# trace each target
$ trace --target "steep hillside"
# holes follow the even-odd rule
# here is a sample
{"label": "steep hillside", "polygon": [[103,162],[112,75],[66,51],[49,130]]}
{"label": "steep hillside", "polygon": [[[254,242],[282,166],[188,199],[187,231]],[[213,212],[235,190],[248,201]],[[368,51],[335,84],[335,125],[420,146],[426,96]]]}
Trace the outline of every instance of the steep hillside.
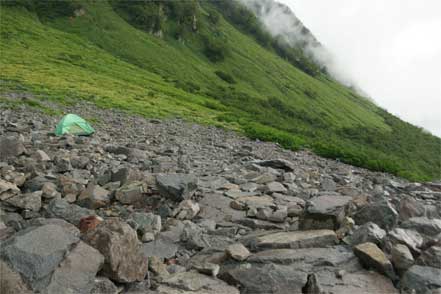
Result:
{"label": "steep hillside", "polygon": [[398,119],[336,82],[317,68],[316,64],[295,48],[282,46],[267,33],[253,14],[237,3],[229,1],[189,1],[185,2],[165,1],[47,1],[17,0],[2,2],[1,10],[1,80],[3,97],[12,92],[31,92],[40,99],[49,99],[64,103],[73,103],[79,99],[89,100],[102,107],[114,107],[151,117],[178,116],[198,122],[212,124],[241,131],[254,138],[276,141],[289,148],[307,147],[324,156],[340,159],[349,163],[416,179],[440,178],[440,139]]}

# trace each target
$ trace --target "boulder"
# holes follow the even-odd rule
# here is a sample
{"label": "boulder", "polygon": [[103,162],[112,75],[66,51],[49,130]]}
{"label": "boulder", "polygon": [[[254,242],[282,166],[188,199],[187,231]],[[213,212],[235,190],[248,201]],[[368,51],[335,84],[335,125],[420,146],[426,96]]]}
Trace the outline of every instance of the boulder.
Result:
{"label": "boulder", "polygon": [[256,237],[252,237],[246,241],[250,248],[257,251],[269,249],[290,248],[324,247],[334,245],[337,241],[337,237],[334,231],[328,230],[313,230],[309,231],[280,232],[266,234]]}
{"label": "boulder", "polygon": [[197,179],[194,175],[190,174],[168,174],[166,175],[159,175],[156,177],[157,183],[158,188],[161,195],[172,200],[176,201],[180,201],[185,200],[190,198],[197,187]]}
{"label": "boulder", "polygon": [[109,218],[98,225],[95,229],[88,232],[83,236],[83,240],[91,246],[97,249],[104,256],[105,260],[102,272],[104,275],[115,281],[122,283],[126,283],[144,280],[148,269],[148,261],[142,250],[141,244],[137,237],[136,231],[132,229],[129,225],[116,218]]}
{"label": "boulder", "polygon": [[419,217],[424,216],[425,212],[425,208],[424,205],[412,197],[405,197],[400,201],[399,208],[399,214],[400,220],[404,221],[410,218],[415,217]]}
{"label": "boulder", "polygon": [[363,207],[352,216],[358,226],[369,222],[373,222],[380,226],[381,228],[386,230],[390,230],[396,225],[398,218],[398,214],[397,212],[390,203],[386,201],[371,203]]}
{"label": "boulder", "polygon": [[422,234],[424,234],[430,236],[434,236],[441,233],[441,219],[431,219],[424,217],[414,217],[410,218],[401,224],[402,229],[403,228],[415,230]]}
{"label": "boulder", "polygon": [[71,246],[79,241],[79,230],[62,220],[58,220],[58,224],[50,223],[37,227],[31,227],[21,231],[12,237],[5,241],[2,245],[1,257],[8,262],[13,270],[21,274],[34,291],[39,291],[45,288],[49,282],[52,273],[64,258],[65,254],[70,250]]}
{"label": "boulder", "polygon": [[52,275],[50,282],[44,293],[52,294],[64,293],[81,294],[90,292],[94,286],[95,275],[101,267],[104,261],[104,258],[97,250],[83,242],[79,242],[76,246],[66,257],[54,272]]}
{"label": "boulder", "polygon": [[104,207],[110,204],[110,192],[98,185],[90,183],[84,191],[79,195],[77,199],[77,203],[82,206],[86,207],[90,209],[95,209],[99,208]]}
{"label": "boulder", "polygon": [[345,216],[345,209],[352,199],[352,197],[346,196],[331,196],[326,195],[313,198],[307,203],[306,209],[300,223],[300,229],[305,230],[324,229],[337,230]]}
{"label": "boulder", "polygon": [[368,268],[373,268],[395,281],[396,277],[393,267],[391,263],[381,249],[379,249],[377,245],[373,243],[368,242],[364,243],[358,245],[353,248],[355,254],[360,260],[362,264]]}
{"label": "boulder", "polygon": [[432,292],[433,289],[441,288],[441,269],[431,267],[415,265],[405,272],[400,282],[400,289],[405,293],[427,294]]}
{"label": "boulder", "polygon": [[397,228],[393,230],[387,235],[387,240],[394,244],[403,244],[410,248],[413,252],[418,253],[420,252],[420,248],[423,244],[424,242],[424,238],[417,232],[412,230],[408,230],[399,228]]}
{"label": "boulder", "polygon": [[115,198],[119,201],[124,204],[134,204],[141,201],[145,192],[147,192],[147,186],[145,183],[141,182],[131,182],[133,183],[126,184],[124,185],[115,192]]}
{"label": "boulder", "polygon": [[[324,248],[286,249],[265,250],[250,256],[245,263],[225,264],[219,276],[222,279],[233,285],[239,285],[241,293],[254,294],[262,294],[273,293],[278,294],[303,293],[307,290],[312,290],[313,287],[305,287],[308,283],[308,278],[313,272],[324,293],[342,293],[346,294],[355,293],[360,294],[383,293],[397,293],[389,279],[374,272],[368,272],[362,269],[352,251],[348,248],[341,246]],[[345,273],[343,277],[335,274],[336,272]]]}
{"label": "boulder", "polygon": [[391,253],[392,259],[393,266],[394,265],[398,272],[404,272],[414,264],[414,259],[408,247],[402,244],[397,244],[392,247]]}

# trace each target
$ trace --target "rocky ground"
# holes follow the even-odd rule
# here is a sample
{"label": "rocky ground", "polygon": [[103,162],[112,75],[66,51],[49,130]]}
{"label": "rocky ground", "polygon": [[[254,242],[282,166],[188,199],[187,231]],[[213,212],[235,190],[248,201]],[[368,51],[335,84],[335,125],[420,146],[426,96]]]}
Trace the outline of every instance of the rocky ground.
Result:
{"label": "rocky ground", "polygon": [[180,120],[162,121],[130,116],[111,110],[98,110],[88,103],[63,109],[90,119],[97,132],[92,137],[54,136],[53,131],[60,117],[47,116],[34,109],[24,107],[12,110],[0,105],[0,239],[1,293],[112,293],[223,294],[312,293],[441,293],[441,183],[412,183],[386,174],[376,173],[318,157],[306,151],[290,152],[270,143],[252,141],[221,129],[190,124]]}

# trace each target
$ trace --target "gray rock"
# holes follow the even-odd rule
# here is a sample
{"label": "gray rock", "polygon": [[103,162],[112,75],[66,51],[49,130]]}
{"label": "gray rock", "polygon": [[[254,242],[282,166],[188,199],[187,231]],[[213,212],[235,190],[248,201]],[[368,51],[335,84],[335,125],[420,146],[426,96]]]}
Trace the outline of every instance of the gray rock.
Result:
{"label": "gray rock", "polygon": [[156,256],[162,258],[170,258],[175,257],[176,253],[178,250],[179,246],[169,239],[164,237],[159,237],[159,238],[151,242],[143,244],[143,251],[145,256]]}
{"label": "gray rock", "polygon": [[414,265],[404,274],[400,282],[400,289],[405,293],[411,293],[412,289],[417,294],[427,294],[431,293],[432,289],[441,288],[441,269],[431,267],[427,267],[416,265]]}
{"label": "gray rock", "polygon": [[65,199],[52,199],[47,208],[47,213],[49,217],[55,217],[63,219],[77,226],[79,225],[81,218],[88,216],[95,215],[95,212],[86,208],[81,207],[77,205],[68,203]]}
{"label": "gray rock", "polygon": [[82,206],[86,207],[90,209],[95,209],[99,208],[104,207],[110,204],[110,192],[98,185],[90,183],[85,190],[81,193],[77,199],[77,203]]}
{"label": "gray rock", "polygon": [[91,290],[90,294],[117,294],[122,290],[115,286],[115,284],[107,278],[105,277],[96,277],[94,280],[94,284]]}
{"label": "gray rock", "polygon": [[190,220],[192,219],[199,213],[200,209],[199,204],[193,201],[188,199],[189,200],[184,200],[180,202],[180,203],[173,213],[174,217],[180,220]]}
{"label": "gray rock", "polygon": [[124,204],[134,204],[141,201],[145,192],[147,192],[147,186],[145,183],[141,182],[131,182],[133,183],[126,184],[117,190],[115,194],[115,198]]}
{"label": "gray rock", "polygon": [[409,247],[413,252],[418,253],[420,252],[420,247],[423,245],[424,241],[423,237],[417,232],[412,230],[408,230],[399,228],[397,228],[393,230],[387,235],[387,239],[391,241],[394,245],[398,243],[403,244]]}
{"label": "gray rock", "polygon": [[57,187],[54,183],[50,182],[47,182],[43,184],[42,189],[42,193],[43,191],[42,197],[48,199],[57,198],[55,197],[61,198],[61,194],[57,191]]}
{"label": "gray rock", "polygon": [[83,240],[91,246],[97,249],[105,257],[105,261],[102,274],[117,282],[126,283],[144,280],[148,270],[148,261],[142,250],[141,244],[137,237],[136,231],[131,228],[128,224],[123,222],[116,218],[109,218],[98,225],[95,229],[88,232],[83,236]]}
{"label": "gray rock", "polygon": [[243,244],[239,243],[229,245],[226,249],[226,254],[230,257],[238,261],[243,261],[247,259],[250,255],[250,253],[249,251]]}
{"label": "gray rock", "polygon": [[194,175],[190,174],[168,174],[166,175],[158,175],[156,179],[158,188],[161,195],[175,201],[181,201],[190,198],[192,194],[197,187],[197,179]]}
{"label": "gray rock", "polygon": [[14,294],[18,293],[23,294],[28,294],[32,293],[24,282],[19,274],[11,269],[8,264],[1,260],[0,261],[0,293],[5,294]]}
{"label": "gray rock", "polygon": [[295,165],[292,163],[286,160],[282,159],[271,159],[273,160],[268,160],[256,161],[255,163],[261,166],[268,167],[270,167],[278,169],[282,169],[288,172],[296,170],[295,169]]}
{"label": "gray rock", "polygon": [[412,197],[405,197],[407,198],[403,198],[400,202],[399,207],[400,220],[404,221],[410,218],[415,217],[419,217],[424,216],[425,212],[425,208],[423,204],[416,200]]}
{"label": "gray rock", "polygon": [[433,236],[438,234],[441,233],[441,219],[431,219],[424,217],[414,217],[409,219],[401,224],[401,227],[418,231],[418,232],[429,236]]}
{"label": "gray rock", "polygon": [[356,224],[361,225],[371,221],[377,224],[383,229],[387,230],[391,230],[396,224],[398,219],[398,214],[389,202],[383,201],[384,202],[379,202],[368,204],[362,208],[353,215],[353,219],[355,220]]}
{"label": "gray rock", "polygon": [[327,247],[336,244],[337,240],[335,232],[330,230],[313,230],[311,231],[283,232],[272,233],[250,238],[250,239],[245,242],[250,245],[246,247],[256,250],[292,248]]}
{"label": "gray rock", "polygon": [[227,293],[232,294],[239,294],[239,290],[231,286],[220,280],[195,272],[191,271],[187,272],[178,273],[171,275],[167,279],[163,280],[157,291],[161,294],[223,294]]}
{"label": "gray rock", "polygon": [[192,268],[196,270],[200,273],[205,274],[210,276],[215,277],[217,276],[220,270],[220,266],[216,264],[207,262],[203,262],[201,263],[195,262],[197,263],[192,263]]}
{"label": "gray rock", "polygon": [[63,261],[53,273],[48,287],[42,293],[51,293],[56,294],[65,292],[78,294],[89,293],[94,286],[94,279],[96,274],[101,267],[104,261],[104,257],[96,250],[83,242],[79,242],[76,246],[66,257]]}
{"label": "gray rock", "polygon": [[354,246],[363,243],[369,242],[374,243],[378,245],[382,244],[383,241],[386,235],[386,232],[373,222],[369,222],[364,224],[355,230],[354,231],[352,235],[346,239],[350,244]]}
{"label": "gray rock", "polygon": [[79,231],[71,225],[60,220],[58,220],[65,223],[63,226],[54,224],[49,224],[38,227],[31,227],[20,232],[3,243],[2,246],[1,256],[11,265],[13,269],[21,274],[34,291],[42,290],[48,283],[52,273],[63,259],[65,255],[71,247],[71,246],[79,241]]}
{"label": "gray rock", "polygon": [[423,266],[427,266],[436,268],[441,269],[441,246],[433,246],[423,251],[425,252],[422,252],[418,259],[417,258],[416,264]]}
{"label": "gray rock", "polygon": [[391,253],[392,259],[393,266],[394,265],[398,272],[404,272],[414,264],[414,260],[412,255],[408,247],[404,245],[400,244],[397,244],[392,247]]}
{"label": "gray rock", "polygon": [[42,150],[38,150],[33,154],[34,158],[41,162],[44,162],[51,161],[51,159],[47,154],[47,153]]}
{"label": "gray rock", "polygon": [[309,274],[307,277],[307,282],[303,288],[302,289],[302,293],[309,294],[320,294],[324,293],[321,287],[317,277],[315,274]]}
{"label": "gray rock", "polygon": [[16,184],[6,181],[0,178],[0,200],[6,200],[20,193],[20,189],[18,188]]}
{"label": "gray rock", "polygon": [[26,151],[22,141],[18,137],[12,136],[1,136],[0,139],[0,161],[5,161],[10,158],[14,158],[22,154]]}
{"label": "gray rock", "polygon": [[388,276],[391,280],[395,280],[396,276],[393,267],[391,263],[383,252],[379,249],[377,245],[367,242],[369,243],[363,243],[358,245],[353,248],[355,254],[360,260],[362,264],[368,268],[374,268],[379,272]]}
{"label": "gray rock", "polygon": [[7,204],[20,209],[24,209],[33,211],[37,212],[40,210],[41,206],[41,201],[42,191],[37,191],[32,193],[20,194],[12,197],[4,201]]}
{"label": "gray rock", "polygon": [[277,182],[274,181],[274,182],[267,183],[265,187],[265,190],[270,193],[286,193],[287,191],[287,190],[281,183]]}
{"label": "gray rock", "polygon": [[301,219],[300,228],[303,230],[324,229],[337,230],[345,216],[345,210],[347,206],[352,199],[352,197],[346,196],[330,196],[326,195],[313,198],[308,202],[306,208],[305,213]]}
{"label": "gray rock", "polygon": [[150,232],[157,233],[161,231],[162,227],[161,221],[161,217],[152,213],[135,212],[130,215],[127,221],[132,227],[142,235],[148,232]]}
{"label": "gray rock", "polygon": [[72,170],[72,166],[69,157],[64,156],[62,157],[56,157],[55,160],[55,171],[59,173],[64,173],[69,171]]}
{"label": "gray rock", "polygon": [[320,189],[324,191],[335,191],[337,187],[335,182],[330,178],[323,178],[320,183]]}

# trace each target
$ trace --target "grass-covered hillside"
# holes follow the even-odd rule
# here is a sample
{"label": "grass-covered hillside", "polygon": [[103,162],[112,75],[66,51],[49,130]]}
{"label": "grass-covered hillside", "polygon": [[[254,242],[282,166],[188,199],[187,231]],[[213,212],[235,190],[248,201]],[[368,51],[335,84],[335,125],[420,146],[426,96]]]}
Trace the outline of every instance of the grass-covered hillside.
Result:
{"label": "grass-covered hillside", "polygon": [[352,164],[420,180],[440,178],[441,140],[393,116],[329,77],[299,51],[271,38],[263,29],[254,15],[232,0],[208,1],[173,1],[83,0],[73,1],[1,0],[1,52],[0,56],[2,101],[11,92],[31,92],[39,99],[48,99],[64,103],[73,103],[80,99],[91,101],[102,107],[116,108],[151,117],[181,117],[198,122],[234,129],[254,138],[276,141],[288,148],[309,148],[321,155],[338,159]]}

